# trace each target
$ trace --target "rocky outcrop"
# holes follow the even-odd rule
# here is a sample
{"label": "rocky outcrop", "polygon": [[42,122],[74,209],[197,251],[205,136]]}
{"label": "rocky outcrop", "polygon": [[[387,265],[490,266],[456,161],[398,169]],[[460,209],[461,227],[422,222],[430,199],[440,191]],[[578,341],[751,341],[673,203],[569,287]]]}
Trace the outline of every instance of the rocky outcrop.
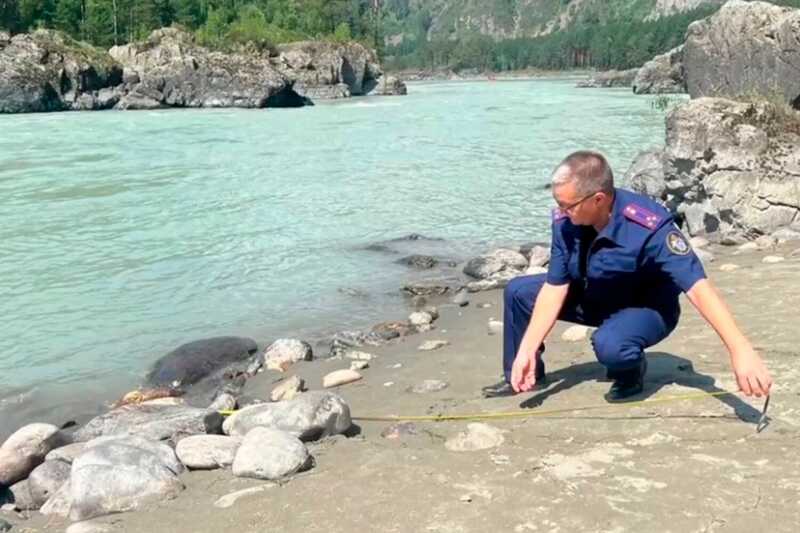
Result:
{"label": "rocky outcrop", "polygon": [[638,153],[632,164],[623,176],[622,185],[635,191],[646,195],[658,200],[663,200],[665,197],[665,186],[663,158],[663,148],[652,148]]}
{"label": "rocky outcrop", "polygon": [[[641,178],[639,191],[655,195],[682,220],[685,230],[692,236],[703,235],[712,241],[732,244],[770,234],[800,221],[800,114],[766,102],[748,103],[716,98],[701,98],[677,107],[667,116],[667,139],[663,154],[648,154],[635,163],[634,167],[644,169],[640,174],[650,173],[652,179]],[[658,158],[662,160],[663,182],[658,184]]]}
{"label": "rocky outcrop", "polygon": [[0,41],[0,113],[42,112],[48,111],[109,109],[117,103],[119,96],[115,89],[122,81],[122,69],[108,54],[83,43],[78,42],[57,31],[39,30],[29,34],[20,34],[9,39],[7,33]]}
{"label": "rocky outcrop", "polygon": [[403,82],[393,77],[384,75],[374,51],[358,43],[350,43],[346,44],[314,41],[302,41],[279,46],[276,66],[293,84],[294,89],[298,94],[313,99],[322,99],[343,98],[374,93],[383,95],[406,94],[406,89]]}
{"label": "rocky outcrop", "polygon": [[711,17],[691,24],[688,29],[683,58],[687,87],[692,98],[704,96],[720,96],[735,97],[751,93],[768,94],[778,93],[796,108],[800,107],[800,10],[780,7],[764,2],[746,2],[739,0],[731,0]]}
{"label": "rocky outcrop", "polygon": [[226,53],[209,50],[196,44],[192,35],[174,28],[163,28],[152,33],[147,40],[111,48],[109,53],[124,69],[126,82],[123,96],[118,104],[118,108],[131,109],[148,108],[161,106],[176,107],[232,107],[253,108],[303,106],[306,101],[291,90],[291,83],[270,61],[269,57],[255,53]]}
{"label": "rocky outcrop", "polygon": [[580,81],[575,85],[579,88],[598,88],[621,87],[631,87],[639,69],[630,69],[623,71],[613,70],[595,73],[589,80]]}
{"label": "rocky outcrop", "polygon": [[683,55],[683,44],[664,54],[655,57],[639,68],[632,84],[633,92],[637,94],[656,94],[685,93],[686,89],[682,63]]}

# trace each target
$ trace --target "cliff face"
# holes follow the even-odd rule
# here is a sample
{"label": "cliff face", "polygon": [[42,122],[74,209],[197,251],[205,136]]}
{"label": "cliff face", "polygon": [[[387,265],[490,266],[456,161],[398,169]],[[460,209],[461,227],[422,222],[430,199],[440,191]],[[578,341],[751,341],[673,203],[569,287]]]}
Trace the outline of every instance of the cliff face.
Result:
{"label": "cliff face", "polygon": [[[440,38],[453,38],[466,33],[478,32],[496,39],[542,36],[566,28],[581,17],[600,20],[620,16],[637,20],[654,20],[661,17],[685,12],[706,5],[720,5],[725,0],[390,0],[385,3],[387,9],[403,26],[410,27],[422,20],[427,28],[427,36],[429,40]],[[389,34],[386,38],[387,45],[397,45],[405,37],[403,29]]]}

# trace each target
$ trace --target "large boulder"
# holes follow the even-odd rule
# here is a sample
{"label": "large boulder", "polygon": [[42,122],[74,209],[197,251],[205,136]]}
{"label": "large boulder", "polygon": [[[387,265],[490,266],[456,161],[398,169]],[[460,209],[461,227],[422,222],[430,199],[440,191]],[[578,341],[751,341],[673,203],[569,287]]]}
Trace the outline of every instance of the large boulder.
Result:
{"label": "large boulder", "polygon": [[800,108],[800,14],[800,10],[776,6],[767,2],[731,0],[712,16],[689,26],[683,54],[683,62],[688,90],[692,98],[704,96],[723,96],[734,97],[752,93],[769,94],[777,92],[789,103]]}
{"label": "large boulder", "polygon": [[276,66],[293,84],[293,88],[298,94],[312,98],[337,98],[367,94],[379,86],[379,81],[383,76],[375,51],[357,43],[341,43],[314,41],[302,41],[279,46]]}
{"label": "large boulder", "polygon": [[54,425],[48,424],[34,423],[21,428],[10,436],[0,447],[0,486],[9,486],[28,477],[35,467],[44,462],[46,455],[52,450],[68,443],[70,439]]}
{"label": "large boulder", "polygon": [[622,87],[630,87],[637,74],[638,70],[637,68],[622,71],[614,70],[598,72],[592,75],[589,79],[580,81],[575,86],[579,88],[599,88]]}
{"label": "large boulder", "polygon": [[639,68],[632,84],[633,92],[637,94],[653,94],[686,93],[686,84],[683,72],[683,44],[661,55],[656,56]]}
{"label": "large boulder", "polygon": [[663,163],[663,148],[650,148],[639,153],[623,177],[623,186],[641,194],[648,196],[660,201],[665,199],[666,190]]}
{"label": "large boulder", "polygon": [[147,40],[111,48],[108,54],[124,67],[126,82],[126,93],[118,104],[119,108],[136,109],[160,106],[177,107],[237,107],[250,108],[302,106],[307,102],[292,90],[291,83],[272,63],[267,55],[254,52],[226,53],[207,49],[196,44],[193,35],[175,28],[162,28],[151,33]]}
{"label": "large boulder", "polygon": [[181,387],[193,384],[227,366],[246,361],[257,351],[257,343],[252,339],[240,337],[216,337],[191,342],[180,346],[157,361],[153,366],[146,378],[149,385],[155,387],[167,386],[172,387]]}
{"label": "large boulder", "polygon": [[16,35],[0,44],[0,113],[14,113],[93,109],[106,109],[114,106],[120,97],[115,88],[122,83],[122,69],[106,52],[77,41],[60,32],[49,30],[38,30],[32,33]]}
{"label": "large boulder", "polygon": [[288,432],[304,441],[308,441],[346,432],[351,426],[350,408],[342,397],[330,392],[313,391],[308,392],[288,401],[252,405],[234,413],[224,422],[223,429],[226,434],[233,436],[246,436],[254,427],[266,427]]}
{"label": "large boulder", "polygon": [[284,431],[263,427],[254,427],[244,438],[236,454],[232,467],[233,474],[239,477],[246,477],[267,480],[276,480],[295,473],[308,467],[311,462],[311,458],[305,445],[295,436]]}
{"label": "large boulder", "polygon": [[176,440],[182,436],[220,433],[223,420],[221,414],[215,411],[181,405],[164,405],[144,403],[140,405],[126,405],[97,416],[75,432],[74,439],[81,442],[103,436],[124,435],[135,435],[153,440]]}
{"label": "large boulder", "polygon": [[184,487],[177,476],[184,470],[171,448],[164,444],[129,437],[124,439],[116,438],[102,438],[88,444],[85,452],[76,458],[72,466],[69,493],[71,507],[70,518],[75,521],[84,520],[108,514],[133,510],[150,501],[161,501],[167,498],[175,498]]}
{"label": "large boulder", "polygon": [[368,93],[372,95],[392,96],[399,95],[407,95],[407,86],[402,80],[394,76],[385,75],[380,78],[374,88]]}
{"label": "large boulder", "polygon": [[771,233],[800,219],[800,114],[766,102],[748,103],[715,98],[700,98],[681,105],[668,114],[666,146],[664,151],[665,197],[667,206],[683,219],[685,228],[690,235],[705,235],[711,241],[734,243]]}

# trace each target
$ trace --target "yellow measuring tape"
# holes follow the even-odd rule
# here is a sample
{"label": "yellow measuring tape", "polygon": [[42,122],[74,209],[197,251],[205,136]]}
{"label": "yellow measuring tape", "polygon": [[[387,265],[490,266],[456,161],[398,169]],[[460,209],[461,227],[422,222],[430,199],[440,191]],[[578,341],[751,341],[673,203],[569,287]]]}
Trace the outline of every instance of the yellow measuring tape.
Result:
{"label": "yellow measuring tape", "polygon": [[[729,395],[737,395],[739,392],[721,391],[668,396],[658,398],[625,402],[541,410],[534,409],[505,412],[494,412],[463,414],[415,415],[392,415],[351,417],[356,421],[387,422],[410,421],[429,421],[434,422],[497,419],[514,418],[543,417],[558,415],[575,412],[604,409],[624,409],[689,400],[696,400]],[[769,396],[767,396],[757,427],[757,432],[762,431],[768,423],[766,414],[769,403]],[[235,410],[219,411],[224,415],[235,414]]]}

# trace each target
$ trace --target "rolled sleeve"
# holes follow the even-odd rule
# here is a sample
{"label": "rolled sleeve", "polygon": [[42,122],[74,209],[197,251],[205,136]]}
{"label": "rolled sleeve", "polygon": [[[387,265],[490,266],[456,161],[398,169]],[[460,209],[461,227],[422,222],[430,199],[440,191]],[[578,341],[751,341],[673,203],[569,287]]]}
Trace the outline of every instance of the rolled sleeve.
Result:
{"label": "rolled sleeve", "polygon": [[569,283],[570,277],[568,270],[568,263],[569,255],[561,232],[562,224],[558,221],[554,221],[552,229],[552,234],[551,253],[546,280],[550,285],[563,285]]}
{"label": "rolled sleeve", "polygon": [[694,252],[685,236],[671,222],[660,227],[650,238],[646,247],[646,255],[660,271],[667,275],[683,292],[689,291],[697,281],[706,278],[706,273],[700,260]]}

